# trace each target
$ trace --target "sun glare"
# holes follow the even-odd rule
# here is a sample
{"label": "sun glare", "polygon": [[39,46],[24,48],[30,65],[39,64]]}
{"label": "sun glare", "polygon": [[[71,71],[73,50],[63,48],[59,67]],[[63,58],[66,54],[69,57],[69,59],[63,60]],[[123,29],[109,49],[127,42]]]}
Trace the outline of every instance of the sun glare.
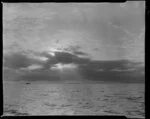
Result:
{"label": "sun glare", "polygon": [[54,57],[55,56],[55,52],[49,52],[50,55]]}
{"label": "sun glare", "polygon": [[59,51],[55,48],[48,48],[48,53],[52,56],[54,57],[55,56],[55,52]]}
{"label": "sun glare", "polygon": [[61,71],[65,69],[73,69],[77,67],[75,64],[67,64],[57,63],[59,64],[55,64],[54,67],[51,67],[52,70],[60,70]]}
{"label": "sun glare", "polygon": [[63,64],[59,63],[60,64],[56,64],[57,69],[62,70],[63,70]]}

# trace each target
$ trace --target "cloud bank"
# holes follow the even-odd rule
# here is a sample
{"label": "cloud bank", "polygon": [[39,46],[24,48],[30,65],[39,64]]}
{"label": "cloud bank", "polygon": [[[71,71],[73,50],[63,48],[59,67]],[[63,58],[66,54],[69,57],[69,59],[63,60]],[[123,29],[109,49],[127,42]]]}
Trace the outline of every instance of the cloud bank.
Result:
{"label": "cloud bank", "polygon": [[39,64],[35,65],[33,65],[34,59],[29,60],[27,56],[26,55],[18,54],[11,54],[13,55],[7,57],[6,59],[10,59],[5,61],[5,66],[12,69],[12,68],[20,71],[24,72],[24,75],[20,74],[19,80],[39,80],[56,81],[60,81],[64,79],[60,77],[62,77],[64,73],[65,74],[67,79],[67,75],[70,76],[69,71],[68,74],[67,73],[64,69],[62,74],[60,74],[60,70],[61,68],[62,67],[58,68],[59,64],[65,68],[75,69],[74,72],[78,72],[76,73],[85,80],[98,81],[120,82],[144,82],[144,78],[145,78],[144,74],[142,73],[144,70],[144,66],[142,66],[140,62],[132,62],[127,60],[123,60],[105,61],[92,60],[88,58],[79,57],[75,54],[73,54],[66,52],[55,52],[55,56],[51,56],[48,52],[44,52],[39,54],[40,55],[47,58],[48,59],[43,62],[39,62]]}

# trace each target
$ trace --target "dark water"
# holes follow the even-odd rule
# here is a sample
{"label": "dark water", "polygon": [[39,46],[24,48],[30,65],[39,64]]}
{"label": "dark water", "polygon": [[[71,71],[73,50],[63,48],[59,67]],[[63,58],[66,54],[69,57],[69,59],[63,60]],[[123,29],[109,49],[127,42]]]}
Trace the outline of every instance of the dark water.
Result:
{"label": "dark water", "polygon": [[124,115],[128,117],[145,117],[144,93],[144,84],[118,84],[120,83],[114,84],[109,83],[89,84],[79,84],[81,83],[75,84],[56,84],[48,82],[32,82],[27,84],[26,82],[12,82],[8,81],[3,83],[4,85],[4,115],[60,115]]}

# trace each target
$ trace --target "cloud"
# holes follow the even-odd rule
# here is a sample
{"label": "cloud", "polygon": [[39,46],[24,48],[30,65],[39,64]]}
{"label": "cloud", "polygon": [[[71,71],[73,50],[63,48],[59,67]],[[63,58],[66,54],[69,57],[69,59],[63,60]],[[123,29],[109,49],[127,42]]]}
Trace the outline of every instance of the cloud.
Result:
{"label": "cloud", "polygon": [[[97,80],[118,81],[127,80],[131,78],[136,79],[145,73],[138,73],[144,71],[143,66],[139,63],[130,62],[129,60],[135,61],[139,61],[144,62],[143,58],[144,52],[144,11],[144,7],[143,3],[138,2],[138,5],[133,3],[127,2],[125,8],[120,7],[120,4],[59,4],[51,4],[47,3],[41,4],[35,4],[25,3],[21,4],[5,3],[4,2],[3,7],[4,45],[3,43],[4,51],[4,66],[14,69],[28,69],[32,70],[28,76],[35,77],[38,75],[41,73],[42,76],[50,77],[51,74],[49,74],[50,68],[60,63],[66,65],[73,64],[77,64],[80,75],[88,79],[93,80]],[[10,51],[14,52],[21,51],[27,51],[31,50],[38,53],[33,53],[28,52],[24,53],[14,53],[10,54]],[[40,65],[39,74],[38,73],[36,68],[33,65],[35,64]],[[48,53],[47,51],[52,49],[56,50],[54,51]],[[55,49],[61,49],[58,51]],[[121,60],[123,59],[129,59],[127,60]]]}
{"label": "cloud", "polygon": [[[83,77],[90,80],[103,81],[120,82],[144,82],[144,80],[145,76],[141,73],[143,71],[143,67],[134,67],[135,63],[131,62],[127,60],[118,60],[114,61],[92,61],[89,63],[84,65],[80,65],[80,72]],[[129,62],[131,64],[130,69],[128,66]],[[101,69],[103,70],[100,70]]]}
{"label": "cloud", "polygon": [[11,68],[16,69],[29,66],[30,65],[33,63],[33,60],[32,60],[25,55],[21,53],[17,52],[19,53],[14,53],[4,56],[4,66],[7,67]]}
{"label": "cloud", "polygon": [[31,54],[27,54],[28,58],[39,61],[44,62],[48,60],[48,58],[47,57],[39,56],[33,53]]}
{"label": "cloud", "polygon": [[74,53],[77,55],[87,56],[87,53],[85,53],[81,51],[75,51]]}
{"label": "cloud", "polygon": [[25,52],[12,52],[5,54],[4,55],[3,62],[4,60],[3,66],[6,67],[17,69],[29,67],[30,65],[39,64],[43,64],[43,61],[44,63],[47,59],[48,61],[48,58],[43,56],[40,56],[40,53],[30,52],[31,51],[27,51]]}
{"label": "cloud", "polygon": [[[42,51],[41,56],[47,57],[48,59],[45,63],[45,65],[49,64],[53,65],[54,64],[60,63],[64,64],[68,64],[73,63],[78,64],[81,66],[79,67],[94,69],[103,69],[108,71],[113,69],[118,68],[121,70],[125,70],[131,68],[129,69],[134,68],[138,68],[143,67],[142,63],[140,62],[134,62],[127,60],[113,60],[109,61],[93,60],[89,58],[81,57],[79,57],[76,53],[74,54],[67,52],[63,52],[63,51],[61,52],[57,51],[53,53],[55,53],[55,56],[51,56],[48,52],[43,52]],[[82,52],[78,52],[82,54],[86,54],[87,53]]]}
{"label": "cloud", "polygon": [[[13,18],[9,20],[4,20],[4,48],[6,47],[7,50],[12,50],[12,48],[7,48],[15,41],[18,43],[22,50],[26,50],[30,49],[36,51],[47,50],[47,48],[52,47],[66,49],[72,44],[77,45],[94,59],[105,60],[112,60],[116,59],[129,58],[135,60],[140,60],[143,55],[143,46],[138,45],[145,42],[136,39],[140,33],[140,29],[144,27],[144,15],[141,8],[132,8],[133,5],[128,4],[126,5],[130,8],[126,10],[121,8],[119,4],[84,4],[78,4],[80,5],[72,4],[49,4],[4,4],[4,18],[11,17]],[[93,51],[94,48],[99,48],[98,52],[97,50]],[[14,46],[16,50],[20,50],[21,49]],[[73,48],[68,49],[73,51]]]}
{"label": "cloud", "polygon": [[66,64],[58,63],[56,64],[49,69],[54,70],[64,70],[73,69],[77,68],[77,65],[72,63],[70,64]]}
{"label": "cloud", "polygon": [[123,72],[130,71],[134,71],[137,70],[133,68],[129,69],[123,69],[125,70],[121,69],[115,68],[110,71],[112,71]]}
{"label": "cloud", "polygon": [[73,54],[66,52],[57,52],[59,51],[53,53],[55,53],[55,56],[51,56],[48,52],[43,52],[42,51],[41,56],[47,57],[49,59],[47,61],[43,63],[43,66],[45,70],[49,69],[50,67],[58,63],[67,64],[71,64],[72,63],[81,65],[79,64],[83,64],[88,62],[91,60],[88,58],[81,58],[74,54]]}
{"label": "cloud", "polygon": [[21,68],[19,69],[21,70],[35,70],[43,68],[42,67],[42,65],[34,64],[31,65],[27,67]]}
{"label": "cloud", "polygon": [[83,76],[83,78],[88,79],[86,80],[109,81],[128,82],[140,82],[144,81],[144,75],[140,72],[144,71],[144,67],[138,62],[134,62],[126,60],[120,60],[108,61],[104,61],[92,60],[88,58],[81,58],[74,54],[63,52],[55,52],[55,57],[50,57],[44,65],[45,70],[46,69],[49,69],[50,67],[54,67],[55,65],[60,63],[65,65],[68,64],[68,65],[72,63],[78,65],[78,67],[77,69],[79,73],[79,75]]}
{"label": "cloud", "polygon": [[[4,67],[8,67],[8,68],[24,70],[25,74],[20,78],[26,79],[28,78],[34,80],[44,80],[48,80],[50,77],[51,81],[53,76],[55,78],[58,80],[60,75],[58,73],[58,63],[61,68],[66,69],[70,68],[74,69],[74,68],[79,72],[77,73],[83,77],[83,78],[88,80],[105,81],[131,82],[138,81],[144,81],[144,66],[140,65],[142,64],[138,62],[133,62],[126,60],[119,60],[107,61],[91,60],[90,58],[86,58],[80,57],[75,54],[67,53],[69,52],[60,52],[56,51],[54,56],[51,55],[47,52],[36,53],[33,55],[36,55],[40,57],[45,57],[47,60],[40,62],[36,63],[36,59],[30,59],[27,55],[19,53],[14,53],[10,55],[4,57],[5,61],[4,63]],[[57,69],[57,70],[53,70],[56,69]]]}

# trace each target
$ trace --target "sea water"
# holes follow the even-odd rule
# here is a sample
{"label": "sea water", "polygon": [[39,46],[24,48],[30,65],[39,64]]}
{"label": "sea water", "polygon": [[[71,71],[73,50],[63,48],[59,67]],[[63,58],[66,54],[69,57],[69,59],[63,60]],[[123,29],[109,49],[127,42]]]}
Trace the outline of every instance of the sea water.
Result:
{"label": "sea water", "polygon": [[127,83],[104,83],[106,82],[98,83],[66,83],[42,82],[43,81],[37,82],[29,82],[31,83],[24,82],[8,81],[4,81],[3,84],[4,115],[16,115],[14,116],[21,115],[58,115],[123,115],[129,117],[145,117],[144,93],[144,84],[134,83],[131,84]]}

